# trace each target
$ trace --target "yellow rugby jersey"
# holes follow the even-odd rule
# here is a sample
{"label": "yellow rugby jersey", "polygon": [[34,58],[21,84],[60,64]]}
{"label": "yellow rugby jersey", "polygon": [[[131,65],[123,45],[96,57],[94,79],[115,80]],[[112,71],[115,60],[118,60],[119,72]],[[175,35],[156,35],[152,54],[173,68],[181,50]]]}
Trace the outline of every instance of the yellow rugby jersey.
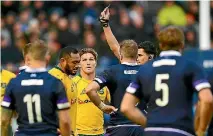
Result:
{"label": "yellow rugby jersey", "polygon": [[[2,69],[1,70],[1,101],[0,102],[2,102],[5,92],[6,88],[8,84],[11,79],[16,77],[17,76],[13,73],[9,71]],[[0,109],[0,114],[1,112],[1,107]],[[1,118],[1,113],[0,116]]]}
{"label": "yellow rugby jersey", "polygon": [[77,94],[74,84],[72,82],[71,78],[58,67],[57,66],[55,67],[50,70],[49,71],[50,74],[55,77],[62,81],[63,85],[64,84],[66,91],[67,96],[69,101],[71,105],[70,112],[71,120],[72,132],[73,130],[75,134],[76,126],[76,122],[77,106],[76,102],[77,100]]}
{"label": "yellow rugby jersey", "polygon": [[[104,122],[103,112],[91,102],[84,89],[86,88],[91,81],[84,79],[80,75],[76,76],[72,79],[73,81],[76,85],[78,97],[77,98],[77,118],[76,122],[77,134],[92,135],[94,135],[103,134],[104,132],[103,126]],[[98,93],[102,101],[108,100],[110,103],[110,95],[109,91],[106,87],[98,91]]]}
{"label": "yellow rugby jersey", "polygon": [[1,102],[4,96],[5,92],[5,90],[7,85],[11,79],[16,77],[17,76],[13,73],[9,71],[2,69],[1,72]]}

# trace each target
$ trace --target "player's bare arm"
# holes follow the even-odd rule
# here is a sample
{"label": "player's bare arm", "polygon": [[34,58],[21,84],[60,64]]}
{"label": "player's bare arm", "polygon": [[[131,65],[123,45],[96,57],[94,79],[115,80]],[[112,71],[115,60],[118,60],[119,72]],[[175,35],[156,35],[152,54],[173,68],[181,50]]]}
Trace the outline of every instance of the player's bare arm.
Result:
{"label": "player's bare arm", "polygon": [[199,136],[205,133],[206,130],[211,120],[213,112],[213,97],[211,92],[210,89],[206,88],[201,90],[200,90],[199,94],[199,98],[200,104],[198,105],[199,107],[198,106],[198,111],[195,111],[200,113],[197,115],[201,115],[199,117],[199,123],[198,123],[199,125],[197,130],[196,131],[197,135]]}
{"label": "player's bare arm", "polygon": [[69,113],[69,109],[64,109],[66,110],[60,110],[58,113],[59,118],[59,122],[60,132],[62,136],[70,136],[72,134],[71,131],[70,117]]}
{"label": "player's bare arm", "polygon": [[8,134],[8,130],[11,120],[13,113],[13,111],[9,109],[7,109],[2,107],[1,114],[1,136],[7,136]]}
{"label": "player's bare arm", "polygon": [[147,118],[146,120],[146,118],[140,110],[135,106],[139,101],[139,99],[133,95],[129,93],[126,93],[123,98],[121,105],[121,109],[120,109],[122,113],[132,121],[142,126],[143,127],[147,126],[146,125]]}
{"label": "player's bare arm", "polygon": [[109,22],[110,14],[109,6],[107,7],[101,12],[100,19],[99,19],[103,27],[104,33],[108,44],[110,48],[118,59],[120,60],[120,56],[119,53],[120,47],[118,42],[114,35],[115,34],[113,34],[108,22]]}
{"label": "player's bare arm", "polygon": [[194,120],[194,127],[195,131],[198,130],[200,118],[200,112],[199,114],[200,110],[200,103],[198,100],[196,107],[195,115]]}
{"label": "player's bare arm", "polygon": [[93,82],[89,84],[87,88],[85,90],[87,94],[90,99],[98,108],[104,112],[109,114],[110,113],[114,112],[116,110],[115,107],[108,105],[104,104],[101,100],[98,94],[97,93],[98,90],[100,90],[100,87],[98,83],[94,81]]}

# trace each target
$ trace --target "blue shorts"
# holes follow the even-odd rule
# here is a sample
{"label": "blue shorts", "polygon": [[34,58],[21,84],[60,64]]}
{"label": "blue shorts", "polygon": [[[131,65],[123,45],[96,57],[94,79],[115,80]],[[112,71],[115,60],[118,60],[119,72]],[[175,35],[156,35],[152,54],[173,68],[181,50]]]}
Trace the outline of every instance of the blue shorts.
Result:
{"label": "blue shorts", "polygon": [[16,132],[14,136],[58,136],[58,134],[48,133],[34,134],[36,135],[29,134],[31,135],[19,132]]}
{"label": "blue shorts", "polygon": [[119,126],[121,127],[117,127],[107,128],[106,131],[106,136],[143,136],[144,129],[140,126]]}

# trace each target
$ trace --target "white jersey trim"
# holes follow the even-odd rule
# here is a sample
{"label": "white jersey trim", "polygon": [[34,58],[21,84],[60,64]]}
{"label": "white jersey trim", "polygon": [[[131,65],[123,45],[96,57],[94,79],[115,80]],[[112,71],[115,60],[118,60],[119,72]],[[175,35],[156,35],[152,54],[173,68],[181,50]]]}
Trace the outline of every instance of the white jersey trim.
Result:
{"label": "white jersey trim", "polygon": [[137,125],[131,124],[133,125],[129,124],[125,124],[123,125],[118,125],[112,126],[108,126],[107,129],[111,128],[124,127],[136,127],[141,125]]}
{"label": "white jersey trim", "polygon": [[197,84],[195,87],[197,91],[201,91],[199,90],[206,88],[210,88],[212,86],[207,82],[202,82],[204,83]]}
{"label": "white jersey trim", "polygon": [[100,79],[96,77],[94,80],[95,80],[101,84],[102,83],[104,82]]}
{"label": "white jersey trim", "polygon": [[27,80],[22,80],[21,83],[22,86],[30,86],[34,85],[39,86],[43,85],[43,79],[29,79]]}
{"label": "white jersey trim", "polygon": [[133,87],[129,86],[128,86],[126,90],[126,92],[133,94],[135,93],[137,89]]}
{"label": "white jersey trim", "polygon": [[11,103],[10,102],[2,101],[1,105],[5,107],[9,107]]}
{"label": "white jersey trim", "polygon": [[165,65],[172,66],[176,65],[176,60],[172,59],[163,59],[159,60],[153,62],[153,67],[159,67]]}
{"label": "white jersey trim", "polygon": [[57,104],[58,109],[65,109],[70,107],[70,103],[68,102],[64,103]]}
{"label": "white jersey trim", "polygon": [[177,51],[173,50],[169,50],[167,51],[163,51],[160,53],[160,57],[165,56],[181,56],[181,53]]}
{"label": "white jersey trim", "polygon": [[148,127],[143,130],[145,131],[158,131],[169,132],[173,132],[182,134],[186,136],[195,136],[183,130],[178,129],[174,128],[170,128],[158,127]]}

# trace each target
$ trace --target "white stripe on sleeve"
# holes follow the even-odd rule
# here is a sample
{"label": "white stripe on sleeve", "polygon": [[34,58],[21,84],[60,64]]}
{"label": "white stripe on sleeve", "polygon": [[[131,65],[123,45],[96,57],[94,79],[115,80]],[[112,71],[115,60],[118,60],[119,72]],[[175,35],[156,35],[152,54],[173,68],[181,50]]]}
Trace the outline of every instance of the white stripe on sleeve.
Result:
{"label": "white stripe on sleeve", "polygon": [[9,107],[11,103],[10,102],[2,101],[1,105],[5,107]]}
{"label": "white stripe on sleeve", "polygon": [[199,91],[202,89],[206,88],[210,88],[212,86],[207,82],[202,82],[204,83],[200,83],[195,86],[196,90]]}
{"label": "white stripe on sleeve", "polygon": [[57,104],[58,109],[65,109],[70,107],[70,103],[68,102],[64,103],[61,103]]}

